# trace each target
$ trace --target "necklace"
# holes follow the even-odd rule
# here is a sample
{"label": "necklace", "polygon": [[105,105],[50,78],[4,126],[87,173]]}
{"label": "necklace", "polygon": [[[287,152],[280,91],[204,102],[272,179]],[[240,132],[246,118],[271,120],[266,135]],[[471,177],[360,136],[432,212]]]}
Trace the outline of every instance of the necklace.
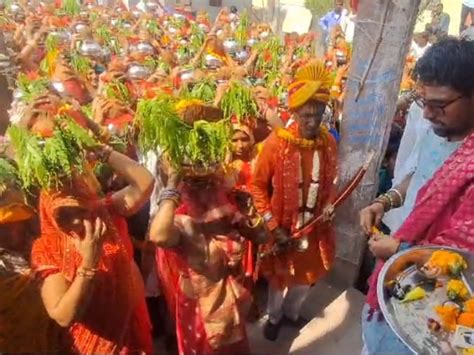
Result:
{"label": "necklace", "polygon": [[319,136],[315,140],[311,140],[302,138],[298,138],[294,136],[292,132],[285,128],[277,128],[276,133],[278,137],[300,148],[307,149],[312,149],[316,146],[318,147],[322,145],[322,141],[326,136],[329,130],[324,126],[320,126],[319,131]]}
{"label": "necklace", "polygon": [[298,214],[295,227],[297,230],[301,228],[314,217],[314,212],[318,199],[320,183],[320,152],[318,148],[322,147],[324,142],[327,138],[328,130],[325,126],[321,126],[320,129],[319,136],[314,140],[312,140],[297,138],[289,130],[282,128],[276,129],[277,136],[293,145],[303,149],[314,149],[312,163],[311,181],[309,187],[307,196],[305,202],[303,191],[303,184],[304,182],[301,153],[298,148],[296,157],[298,168]]}

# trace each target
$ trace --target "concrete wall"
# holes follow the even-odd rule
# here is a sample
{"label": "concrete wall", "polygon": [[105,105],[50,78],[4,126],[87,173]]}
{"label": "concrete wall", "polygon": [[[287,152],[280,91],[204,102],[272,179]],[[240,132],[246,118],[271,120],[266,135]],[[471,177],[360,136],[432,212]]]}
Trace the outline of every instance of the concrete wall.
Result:
{"label": "concrete wall", "polygon": [[[253,8],[253,12],[259,19],[270,22],[274,21],[274,15],[278,13],[278,9],[274,12],[275,5],[280,8],[279,14],[282,18],[284,15],[284,8],[288,5],[304,7],[305,0],[222,0],[222,6],[225,7],[236,6],[240,11]],[[206,10],[210,15],[212,19],[219,13],[220,7],[209,6],[209,0],[186,0],[192,3],[193,10]],[[177,2],[182,3],[182,0],[164,0],[166,6],[175,6]]]}
{"label": "concrete wall", "polygon": [[[206,10],[210,15],[212,19],[216,17],[220,9],[220,7],[209,6],[209,0],[192,0],[192,7],[194,11],[201,10]],[[241,12],[245,8],[250,9],[252,5],[252,0],[222,0],[222,6],[225,7],[236,6]],[[166,0],[165,2],[167,6],[175,6],[177,1],[175,0]]]}

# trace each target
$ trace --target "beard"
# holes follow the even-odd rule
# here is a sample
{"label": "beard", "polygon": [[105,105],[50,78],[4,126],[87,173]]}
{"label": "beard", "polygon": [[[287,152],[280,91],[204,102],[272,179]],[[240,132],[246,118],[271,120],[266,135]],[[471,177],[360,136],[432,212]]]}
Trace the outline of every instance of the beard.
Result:
{"label": "beard", "polygon": [[432,124],[431,126],[433,130],[434,133],[438,136],[443,138],[460,137],[464,136],[470,132],[471,130],[467,127],[448,127],[444,125],[440,124]]}

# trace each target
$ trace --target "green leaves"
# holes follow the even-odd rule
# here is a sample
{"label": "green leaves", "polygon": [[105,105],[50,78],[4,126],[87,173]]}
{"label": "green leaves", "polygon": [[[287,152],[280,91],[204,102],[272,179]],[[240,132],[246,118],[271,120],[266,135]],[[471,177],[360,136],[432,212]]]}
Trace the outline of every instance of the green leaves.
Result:
{"label": "green leaves", "polygon": [[8,159],[1,157],[0,158],[0,186],[19,182],[19,178],[17,169]]}
{"label": "green leaves", "polygon": [[106,26],[108,25],[103,24],[97,28],[95,34],[96,32],[97,37],[102,40],[105,44],[113,53],[118,54],[119,54],[121,50],[121,46],[117,38],[114,37],[111,30]]}
{"label": "green leaves", "polygon": [[106,96],[109,98],[114,98],[123,103],[128,104],[132,104],[132,99],[129,91],[126,85],[122,82],[118,80],[114,80],[106,86],[105,89]]}
{"label": "green leaves", "polygon": [[22,94],[22,100],[27,103],[33,101],[34,99],[47,92],[50,84],[48,78],[41,78],[34,80],[30,80],[25,73],[20,73],[17,78],[17,87]]}
{"label": "green leaves", "polygon": [[252,95],[251,89],[243,83],[235,81],[231,83],[229,88],[224,95],[221,101],[220,106],[224,113],[224,117],[228,119],[235,115],[239,121],[246,119],[255,119],[258,114],[258,107]]}
{"label": "green leaves", "polygon": [[200,100],[208,104],[212,103],[215,99],[217,88],[217,83],[212,79],[207,77],[194,84],[195,85],[190,90],[186,86],[181,94],[186,98],[195,99]]}
{"label": "green leaves", "polygon": [[247,42],[248,38],[248,30],[250,25],[250,21],[249,16],[247,10],[245,10],[241,13],[239,25],[237,27],[235,33],[236,39],[241,46],[245,46]]}
{"label": "green leaves", "polygon": [[258,44],[256,49],[259,53],[256,63],[256,70],[264,72],[268,70],[269,71],[278,71],[281,61],[281,57],[284,51],[284,48],[279,38],[273,37],[268,40]]}
{"label": "green leaves", "polygon": [[77,0],[63,0],[63,4],[62,9],[65,15],[74,16],[79,14],[81,10],[80,5]]}
{"label": "green leaves", "polygon": [[18,174],[21,180],[24,189],[29,190],[37,186],[44,189],[56,189],[72,178],[73,172],[82,172],[84,167],[84,149],[96,146],[97,142],[81,127],[69,117],[64,116],[57,119],[64,124],[55,128],[53,136],[48,138],[42,138],[18,126],[9,126],[8,133],[15,151],[18,167]]}
{"label": "green leaves", "polygon": [[199,26],[194,23],[192,24],[191,25],[191,32],[190,43],[191,53],[197,53],[204,43],[206,36],[204,32]]}
{"label": "green leaves", "polygon": [[58,48],[59,44],[59,41],[57,37],[52,35],[53,34],[49,34],[46,39],[45,44],[46,51],[49,52]]}
{"label": "green leaves", "polygon": [[229,151],[230,135],[231,130],[227,119],[214,123],[203,120],[197,121],[191,126],[182,121],[175,109],[175,101],[165,95],[151,100],[143,100],[138,103],[136,123],[140,130],[139,137],[139,146],[142,151],[154,151],[159,147],[166,152],[173,166],[180,168],[185,161],[195,165],[207,166],[224,161],[226,155]]}
{"label": "green leaves", "polygon": [[75,71],[77,73],[80,75],[85,76],[92,70],[92,65],[91,61],[87,58],[81,55],[75,51],[73,51],[70,56],[70,60],[71,66]]}

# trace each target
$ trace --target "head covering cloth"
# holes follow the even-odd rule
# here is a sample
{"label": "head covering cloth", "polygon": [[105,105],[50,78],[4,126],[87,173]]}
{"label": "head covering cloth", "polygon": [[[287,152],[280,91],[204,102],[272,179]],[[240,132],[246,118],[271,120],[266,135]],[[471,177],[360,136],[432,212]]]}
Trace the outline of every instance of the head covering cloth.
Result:
{"label": "head covering cloth", "polygon": [[256,144],[255,143],[255,139],[253,131],[253,124],[244,120],[240,121],[234,116],[233,116],[231,120],[232,126],[232,130],[234,133],[238,131],[242,132],[248,136],[252,145]]}

